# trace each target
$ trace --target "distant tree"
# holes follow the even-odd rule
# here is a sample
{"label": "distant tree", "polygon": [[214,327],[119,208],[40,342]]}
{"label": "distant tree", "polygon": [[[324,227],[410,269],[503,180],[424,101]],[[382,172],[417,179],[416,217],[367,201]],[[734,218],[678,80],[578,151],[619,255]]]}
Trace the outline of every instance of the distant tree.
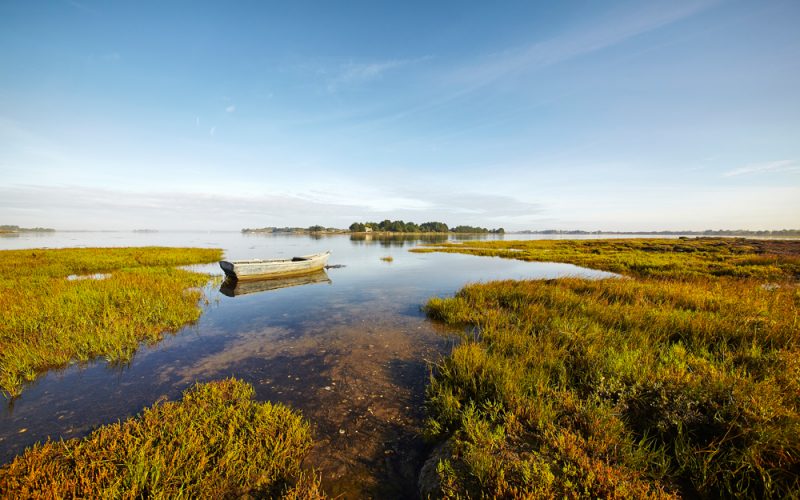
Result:
{"label": "distant tree", "polygon": [[365,232],[366,228],[365,224],[356,222],[355,222],[349,226],[349,230],[352,232]]}
{"label": "distant tree", "polygon": [[321,232],[325,231],[325,227],[320,225],[312,225],[314,226],[310,226],[308,229],[309,232]]}
{"label": "distant tree", "polygon": [[433,232],[444,233],[448,232],[448,227],[445,223],[439,222],[426,222],[418,226],[422,232]]}
{"label": "distant tree", "polygon": [[451,231],[457,233],[489,233],[488,229],[484,228],[464,225],[454,227]]}

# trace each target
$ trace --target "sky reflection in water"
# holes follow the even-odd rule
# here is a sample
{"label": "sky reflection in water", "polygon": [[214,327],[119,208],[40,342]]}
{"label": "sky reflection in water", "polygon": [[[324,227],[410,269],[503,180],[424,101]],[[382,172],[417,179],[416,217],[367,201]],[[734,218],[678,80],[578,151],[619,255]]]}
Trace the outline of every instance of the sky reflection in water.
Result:
{"label": "sky reflection in water", "polygon": [[[566,264],[537,263],[451,254],[413,254],[406,250],[419,243],[419,238],[367,239],[346,236],[326,237],[250,235],[232,233],[59,233],[2,240],[3,247],[122,246],[154,245],[223,247],[227,259],[283,257],[332,250],[329,264],[345,266],[315,277],[310,284],[243,293],[226,293],[217,264],[191,267],[218,276],[205,289],[209,302],[198,322],[152,346],[143,345],[129,365],[113,366],[102,360],[45,373],[16,400],[6,402],[0,413],[0,458],[4,463],[38,440],[83,436],[97,426],[129,417],[164,396],[173,399],[194,382],[236,376],[254,385],[258,399],[282,401],[300,410],[316,427],[316,444],[310,460],[323,475],[329,493],[356,497],[365,492],[397,497],[412,494],[424,447],[418,436],[429,363],[448,351],[455,341],[442,327],[426,319],[420,308],[430,296],[451,295],[467,283],[510,278],[552,278],[566,275],[607,276]],[[392,255],[392,263],[380,260]]]}

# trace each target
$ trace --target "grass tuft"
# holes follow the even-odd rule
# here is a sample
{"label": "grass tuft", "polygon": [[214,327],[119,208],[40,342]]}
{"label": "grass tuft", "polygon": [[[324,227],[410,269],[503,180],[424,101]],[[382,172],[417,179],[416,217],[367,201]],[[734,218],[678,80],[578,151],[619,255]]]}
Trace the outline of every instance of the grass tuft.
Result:
{"label": "grass tuft", "polygon": [[[214,262],[221,258],[221,250],[215,249],[146,247],[142,248],[109,248],[0,251],[0,389],[7,396],[18,396],[26,383],[32,381],[41,371],[101,357],[118,364],[130,361],[141,341],[158,342],[165,331],[174,331],[198,318],[201,312],[198,302],[201,297],[200,287],[208,281],[208,276],[177,269],[177,265]],[[67,280],[69,275],[89,275],[98,273],[111,273],[104,279]]]}
{"label": "grass tuft", "polygon": [[254,391],[250,385],[235,379],[226,380],[197,385],[184,392],[182,401],[157,403],[134,418],[99,428],[85,438],[36,444],[0,470],[0,489],[4,496],[16,498],[48,497],[59,498],[202,498],[257,497],[323,498],[315,474],[302,471],[300,466],[311,445],[311,432],[308,424],[297,414],[282,405],[252,401]]}

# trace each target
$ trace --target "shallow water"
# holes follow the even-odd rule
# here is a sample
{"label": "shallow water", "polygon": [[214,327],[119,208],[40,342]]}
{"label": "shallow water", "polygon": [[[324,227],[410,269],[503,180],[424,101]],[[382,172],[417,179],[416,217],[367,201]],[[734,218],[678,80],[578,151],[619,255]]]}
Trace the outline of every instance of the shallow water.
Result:
{"label": "shallow water", "polygon": [[[528,262],[453,254],[417,254],[406,251],[419,243],[419,238],[372,239],[368,238],[253,235],[191,232],[183,233],[63,233],[27,235],[0,240],[0,248],[87,246],[142,246],[149,245],[223,247],[227,259],[283,257],[332,250],[329,265],[343,265],[304,283],[238,294],[224,288],[220,277],[205,288],[208,303],[200,320],[153,346],[143,345],[130,363],[120,367],[100,360],[44,374],[15,400],[7,400],[0,412],[0,461],[7,462],[35,441],[83,436],[96,426],[128,418],[164,396],[175,399],[192,384],[234,375],[254,385],[258,399],[283,402],[301,411],[315,428],[315,446],[306,463],[322,474],[325,490],[332,495],[406,498],[416,496],[416,475],[427,450],[417,434],[422,426],[424,393],[430,365],[451,348],[456,338],[442,326],[426,319],[420,308],[429,297],[451,295],[467,283],[500,279],[551,278],[568,275],[603,277],[611,275],[566,264]],[[218,265],[192,266],[195,270],[221,275]],[[392,263],[380,260],[386,256],[394,257]]]}

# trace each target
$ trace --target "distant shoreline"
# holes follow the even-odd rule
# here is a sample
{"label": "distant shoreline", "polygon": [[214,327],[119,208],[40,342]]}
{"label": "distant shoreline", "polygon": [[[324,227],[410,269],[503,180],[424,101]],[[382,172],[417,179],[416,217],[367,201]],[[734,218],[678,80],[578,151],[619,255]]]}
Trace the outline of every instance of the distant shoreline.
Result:
{"label": "distant shoreline", "polygon": [[693,231],[593,231],[571,230],[548,230],[534,231],[528,230],[512,232],[506,234],[526,234],[549,235],[636,235],[659,236],[791,236],[795,237],[800,236],[800,229],[785,229],[783,230],[715,230]]}
{"label": "distant shoreline", "polygon": [[22,228],[15,226],[4,226],[0,228],[0,234],[9,234],[32,233],[48,233],[55,232],[55,229],[49,228],[42,228],[38,227],[34,228]]}

